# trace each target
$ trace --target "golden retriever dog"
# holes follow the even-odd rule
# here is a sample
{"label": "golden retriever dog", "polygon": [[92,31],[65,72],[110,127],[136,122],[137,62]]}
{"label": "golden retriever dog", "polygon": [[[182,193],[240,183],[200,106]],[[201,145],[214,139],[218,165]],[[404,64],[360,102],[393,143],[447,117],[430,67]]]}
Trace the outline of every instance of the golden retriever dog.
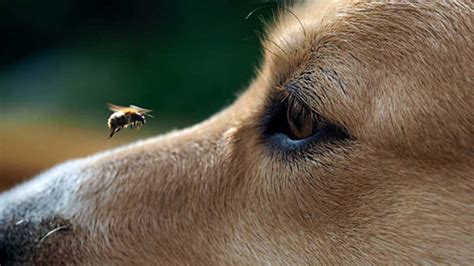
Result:
{"label": "golden retriever dog", "polygon": [[321,1],[304,3],[283,10],[268,31],[263,44],[265,52],[261,67],[248,88],[232,105],[198,125],[88,157],[64,163],[2,195],[0,199],[0,260],[2,265],[40,264],[247,265],[266,265],[426,263],[472,264],[474,260],[474,120],[473,114],[474,16],[472,1],[408,2],[335,2]]}

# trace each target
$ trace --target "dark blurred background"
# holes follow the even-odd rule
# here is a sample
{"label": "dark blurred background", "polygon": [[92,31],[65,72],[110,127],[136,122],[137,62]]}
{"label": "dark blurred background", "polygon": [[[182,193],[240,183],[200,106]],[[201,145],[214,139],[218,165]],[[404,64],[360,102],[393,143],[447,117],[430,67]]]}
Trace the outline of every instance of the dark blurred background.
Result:
{"label": "dark blurred background", "polygon": [[[221,1],[200,0],[158,1],[134,0],[16,0],[0,2],[0,97],[1,101],[0,146],[0,191],[59,162],[162,133],[174,128],[181,128],[200,121],[229,104],[235,99],[237,93],[247,86],[261,58],[258,38],[254,32],[262,32],[261,18],[269,21],[278,4],[265,2],[235,0]],[[139,132],[127,130],[119,133],[111,140],[107,139],[106,121],[110,113],[106,108],[106,102],[122,105],[134,104],[154,111],[155,117]],[[254,9],[263,6],[249,19],[245,19],[246,15]]]}

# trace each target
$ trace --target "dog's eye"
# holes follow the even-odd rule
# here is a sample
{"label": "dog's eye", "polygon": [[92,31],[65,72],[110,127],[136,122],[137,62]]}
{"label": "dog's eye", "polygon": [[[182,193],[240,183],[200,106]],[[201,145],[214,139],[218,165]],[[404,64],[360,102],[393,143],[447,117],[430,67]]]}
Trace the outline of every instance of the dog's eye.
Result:
{"label": "dog's eye", "polygon": [[322,121],[317,119],[313,113],[313,112],[308,111],[300,105],[293,104],[289,104],[286,107],[286,119],[288,126],[288,136],[292,139],[304,139],[310,137],[320,124]]}
{"label": "dog's eye", "polygon": [[288,96],[281,100],[276,100],[273,104],[267,118],[269,118],[266,123],[266,135],[269,139],[272,146],[279,146],[286,149],[300,148],[309,144],[317,142],[342,140],[350,137],[345,130],[334,124],[329,122],[320,115],[310,109],[306,106]]}

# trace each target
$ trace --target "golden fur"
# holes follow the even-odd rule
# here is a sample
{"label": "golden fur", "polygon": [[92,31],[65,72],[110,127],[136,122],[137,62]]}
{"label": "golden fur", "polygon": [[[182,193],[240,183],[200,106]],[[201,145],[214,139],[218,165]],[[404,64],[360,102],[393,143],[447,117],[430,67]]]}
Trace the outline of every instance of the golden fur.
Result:
{"label": "golden fur", "polygon": [[[362,3],[321,1],[298,5],[289,12],[283,11],[266,36],[264,62],[251,85],[232,105],[201,124],[63,165],[49,171],[29,185],[41,192],[59,184],[68,196],[61,196],[61,207],[50,212],[50,216],[67,220],[73,230],[50,237],[35,251],[37,262],[66,262],[94,264],[179,264],[205,265],[226,264],[249,265],[274,264],[348,264],[437,263],[473,264],[474,258],[474,145],[473,90],[474,37],[473,8],[471,1],[407,3]],[[307,149],[288,154],[266,148],[261,122],[272,98],[282,84],[297,83],[302,88],[301,99],[314,111],[347,130],[352,139],[337,143],[317,144]],[[12,191],[4,198],[27,191],[28,184]]]}

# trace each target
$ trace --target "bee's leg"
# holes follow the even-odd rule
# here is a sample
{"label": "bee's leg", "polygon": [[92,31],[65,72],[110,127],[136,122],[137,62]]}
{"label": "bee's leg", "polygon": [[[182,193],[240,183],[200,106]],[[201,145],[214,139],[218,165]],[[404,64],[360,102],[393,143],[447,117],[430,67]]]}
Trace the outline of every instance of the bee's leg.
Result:
{"label": "bee's leg", "polygon": [[130,125],[130,129],[133,129],[134,127],[134,122],[131,122]]}
{"label": "bee's leg", "polygon": [[120,131],[122,128],[123,127],[118,127],[114,129],[113,129],[110,134],[109,137],[110,138],[116,133]]}

